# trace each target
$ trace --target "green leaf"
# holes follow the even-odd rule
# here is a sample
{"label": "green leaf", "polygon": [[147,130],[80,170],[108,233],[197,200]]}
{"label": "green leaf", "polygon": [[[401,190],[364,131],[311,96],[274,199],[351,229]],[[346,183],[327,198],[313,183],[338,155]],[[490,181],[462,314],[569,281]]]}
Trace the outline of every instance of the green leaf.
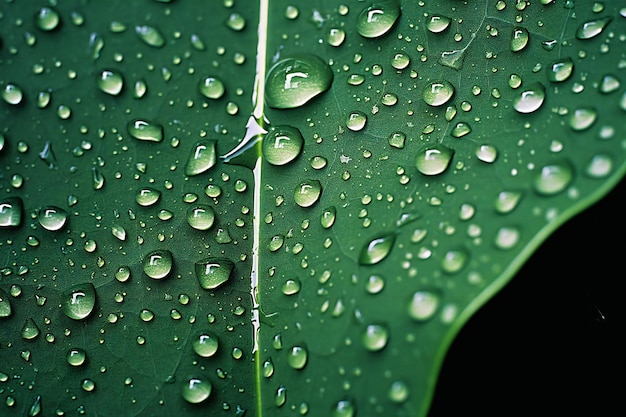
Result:
{"label": "green leaf", "polygon": [[0,389],[5,398],[2,415],[74,414],[123,415],[426,415],[443,358],[456,334],[473,313],[506,284],[551,231],[607,193],[625,173],[624,11],[610,3],[405,1],[296,3],[279,0],[204,2],[144,1],[130,4],[122,2],[3,5],[0,59],[2,194],[0,204],[0,259],[4,260],[0,284]]}

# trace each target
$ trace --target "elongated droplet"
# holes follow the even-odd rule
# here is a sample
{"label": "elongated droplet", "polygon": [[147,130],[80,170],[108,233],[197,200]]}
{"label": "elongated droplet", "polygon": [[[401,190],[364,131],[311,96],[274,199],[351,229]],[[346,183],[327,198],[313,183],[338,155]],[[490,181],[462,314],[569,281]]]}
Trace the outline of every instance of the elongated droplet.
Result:
{"label": "elongated droplet", "polygon": [[373,265],[379,263],[388,256],[392,249],[396,236],[394,232],[374,239],[364,246],[361,251],[359,257],[359,263],[362,265]]}
{"label": "elongated droplet", "polygon": [[547,68],[548,74],[548,79],[552,82],[562,82],[568,79],[572,74],[574,69],[574,65],[573,61],[569,58],[565,58],[554,62]]}
{"label": "elongated droplet", "polygon": [[304,139],[299,129],[291,126],[284,125],[272,127],[263,140],[262,144],[263,156],[266,161],[272,165],[279,166],[288,164],[296,159],[302,151]]}
{"label": "elongated droplet", "polygon": [[195,353],[202,357],[210,357],[214,355],[217,351],[219,346],[218,337],[211,333],[203,333],[198,336],[192,343],[193,349]]}
{"label": "elongated droplet", "polygon": [[518,52],[526,48],[529,42],[529,35],[528,30],[522,27],[517,27],[513,29],[510,46],[511,52]]}
{"label": "elongated droplet", "polygon": [[188,402],[193,404],[197,404],[202,402],[206,400],[210,395],[212,390],[212,386],[211,382],[207,379],[191,378],[183,385],[181,393],[184,400]]}
{"label": "elongated droplet", "polygon": [[159,30],[155,27],[144,25],[142,26],[136,26],[135,31],[138,36],[142,41],[148,45],[153,47],[158,48],[162,47],[165,43],[165,39]]}
{"label": "elongated droplet", "polygon": [[434,175],[438,175],[446,171],[451,161],[454,154],[453,150],[441,144],[435,144],[433,145],[428,145],[419,151],[416,157],[415,164],[419,172],[425,175],[431,176]]}
{"label": "elongated droplet", "polygon": [[309,180],[301,183],[297,186],[294,192],[294,200],[298,206],[305,208],[314,205],[318,201],[320,197],[322,192],[322,188],[321,183],[317,180]]}
{"label": "elongated droplet", "polygon": [[535,83],[524,89],[513,99],[513,105],[516,111],[520,113],[531,113],[539,109],[542,105],[545,99],[545,87],[539,83]]}
{"label": "elongated droplet", "polygon": [[143,265],[144,273],[150,278],[159,280],[167,277],[173,268],[173,258],[172,253],[168,250],[156,250],[149,253],[144,259],[144,267]]}
{"label": "elongated droplet", "polygon": [[584,40],[593,38],[599,35],[612,20],[612,16],[590,21],[584,23],[577,29],[576,36],[577,39]]}
{"label": "elongated droplet", "polygon": [[204,139],[199,141],[192,147],[185,169],[185,174],[188,176],[193,176],[198,175],[207,171],[215,165],[217,161],[217,154],[216,149],[217,141],[210,139]]}
{"label": "elongated droplet", "polygon": [[377,2],[361,10],[357,18],[357,30],[360,35],[366,38],[376,38],[382,36],[391,30],[401,14],[400,3],[396,0],[390,0]]}
{"label": "elongated droplet", "polygon": [[285,385],[281,385],[277,388],[275,396],[275,403],[276,407],[281,407],[286,403],[287,397],[287,391]]}
{"label": "elongated droplet", "polygon": [[302,54],[280,59],[268,71],[265,94],[267,103],[270,107],[282,109],[300,107],[327,90],[331,85],[333,78],[333,73],[328,64],[316,55],[308,54]]}
{"label": "elongated droplet", "polygon": [[426,85],[423,91],[423,99],[428,105],[436,107],[441,106],[449,102],[453,95],[455,90],[451,83],[445,80],[441,80],[432,82]]}
{"label": "elongated droplet", "polygon": [[331,227],[334,223],[336,218],[336,209],[333,205],[323,210],[320,218],[320,222],[323,228],[327,229]]}
{"label": "elongated droplet", "polygon": [[522,193],[518,191],[503,191],[498,194],[494,204],[497,212],[504,214],[509,213],[516,208],[522,196]]}
{"label": "elongated droplet", "polygon": [[12,307],[7,294],[4,290],[0,289],[0,318],[8,317],[11,316],[12,312]]}
{"label": "elongated droplet", "polygon": [[64,227],[66,223],[68,216],[67,212],[60,208],[53,206],[49,206],[41,209],[38,215],[38,220],[41,226],[45,229],[49,231],[57,231]]}
{"label": "elongated droplet", "polygon": [[425,290],[414,292],[408,307],[409,316],[414,320],[420,322],[428,320],[434,315],[438,308],[440,303],[440,296],[433,292]]}
{"label": "elongated droplet", "polygon": [[565,189],[570,183],[573,178],[574,172],[573,168],[570,163],[564,161],[546,165],[542,167],[536,175],[534,181],[534,188],[539,194],[546,195],[554,195],[559,193]]}
{"label": "elongated droplet", "polygon": [[8,197],[1,201],[0,202],[0,227],[15,227],[20,226],[22,222],[23,208],[23,203],[20,197]]}
{"label": "elongated droplet", "polygon": [[90,315],[95,307],[96,299],[96,293],[95,288],[92,283],[82,283],[84,284],[79,284],[70,288],[66,294],[64,303],[63,304],[63,310],[66,316],[74,320],[80,320],[84,319]]}
{"label": "elongated droplet", "polygon": [[136,139],[144,141],[155,142],[161,142],[163,139],[163,127],[159,124],[155,123],[145,120],[136,119],[128,123],[127,128],[129,134]]}
{"label": "elongated droplet", "polygon": [[228,281],[234,268],[234,263],[228,259],[222,258],[206,258],[195,263],[195,274],[202,288],[207,289],[207,290],[216,288],[222,285]]}

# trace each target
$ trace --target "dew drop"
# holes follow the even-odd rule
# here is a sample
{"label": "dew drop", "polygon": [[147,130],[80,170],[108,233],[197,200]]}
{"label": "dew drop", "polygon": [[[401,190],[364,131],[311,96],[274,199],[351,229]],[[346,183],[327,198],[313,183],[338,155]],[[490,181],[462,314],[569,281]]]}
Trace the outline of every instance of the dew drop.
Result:
{"label": "dew drop", "polygon": [[436,107],[441,106],[449,102],[455,92],[454,88],[451,83],[445,80],[431,82],[426,85],[423,91],[423,99],[428,105]]}
{"label": "dew drop", "polygon": [[304,142],[304,139],[299,129],[286,125],[272,127],[264,138],[262,144],[263,158],[272,165],[279,166],[288,164],[293,161],[301,154]]}
{"label": "dew drop", "polygon": [[480,145],[477,149],[475,153],[476,157],[480,160],[486,163],[492,163],[496,160],[497,156],[497,149],[492,145],[487,144],[483,145]]}
{"label": "dew drop", "polygon": [[3,318],[8,317],[12,315],[12,307],[9,299],[7,294],[4,290],[0,289],[0,318]]}
{"label": "dew drop", "polygon": [[545,99],[545,87],[539,83],[534,83],[519,93],[513,100],[513,105],[516,111],[520,113],[531,113],[539,109],[542,105]]}
{"label": "dew drop", "polygon": [[168,250],[156,250],[151,252],[144,258],[143,267],[144,273],[150,278],[159,280],[167,277],[172,270],[173,266],[173,258],[172,253]]}
{"label": "dew drop", "polygon": [[212,389],[212,385],[209,380],[205,379],[195,378],[191,378],[183,385],[181,393],[184,400],[188,402],[193,404],[197,404],[202,402],[209,398]]}
{"label": "dew drop", "polygon": [[1,201],[0,202],[0,227],[15,227],[20,226],[22,222],[23,210],[23,203],[20,197],[8,197]]}
{"label": "dew drop", "polygon": [[213,208],[210,206],[201,204],[190,208],[187,212],[187,221],[191,227],[197,230],[208,230],[213,226],[215,218],[215,214]]}
{"label": "dew drop", "polygon": [[340,28],[331,28],[329,31],[327,38],[327,42],[332,46],[337,47],[341,45],[345,40],[346,34],[344,30]]}
{"label": "dew drop", "polygon": [[316,203],[320,198],[322,191],[322,187],[320,181],[316,180],[308,180],[299,184],[294,191],[294,200],[298,206],[305,208],[310,207]]}
{"label": "dew drop", "polygon": [[512,227],[503,227],[497,230],[495,241],[495,245],[499,248],[504,250],[508,250],[512,248],[519,242],[520,234],[519,229]]}
{"label": "dew drop", "polygon": [[274,396],[274,404],[278,407],[282,407],[287,401],[287,389],[284,385],[280,385],[276,390],[276,394]]}
{"label": "dew drop", "polygon": [[303,369],[306,365],[308,360],[308,352],[306,348],[302,346],[296,345],[289,350],[287,354],[287,361],[290,367],[297,370]]}
{"label": "dew drop", "polygon": [[363,112],[359,111],[352,111],[348,116],[346,122],[346,126],[349,130],[354,131],[361,131],[365,126],[367,122],[367,116]]}
{"label": "dew drop", "polygon": [[449,17],[440,15],[432,15],[427,18],[426,23],[426,28],[432,33],[440,33],[446,30],[450,26],[451,20]]}
{"label": "dew drop", "polygon": [[35,19],[36,26],[43,31],[51,31],[55,29],[59,26],[60,22],[60,17],[57,11],[51,8],[47,7],[42,7],[37,13]]}
{"label": "dew drop", "polygon": [[0,94],[2,98],[7,104],[16,105],[20,104],[22,101],[24,96],[21,87],[13,83],[9,83],[0,90]]}
{"label": "dew drop", "polygon": [[369,324],[362,335],[362,342],[364,347],[368,350],[374,352],[382,350],[386,346],[388,341],[389,335],[388,329],[384,325],[376,324]]}
{"label": "dew drop", "polygon": [[221,98],[225,92],[225,88],[223,82],[219,79],[214,77],[208,76],[203,79],[200,83],[198,88],[200,93],[205,97],[211,99],[215,100]]}
{"label": "dew drop", "polygon": [[390,233],[374,239],[364,246],[361,251],[359,257],[359,263],[362,265],[373,265],[379,263],[388,256],[392,249],[396,237],[395,233]]}
{"label": "dew drop", "polygon": [[597,116],[597,112],[595,108],[589,107],[585,107],[583,108],[579,108],[570,113],[568,117],[568,123],[571,128],[576,131],[581,131],[587,129],[593,125],[596,120]]}
{"label": "dew drop", "polygon": [[228,281],[234,268],[234,263],[228,259],[224,258],[206,258],[195,263],[195,274],[202,288],[207,289],[213,289],[222,285]]}
{"label": "dew drop", "polygon": [[124,82],[122,74],[118,71],[112,70],[104,70],[99,73],[97,79],[97,85],[100,90],[105,93],[110,95],[115,96],[119,95],[122,90]]}
{"label": "dew drop", "polygon": [[39,336],[40,330],[32,318],[30,317],[26,319],[24,324],[21,330],[21,335],[23,339],[28,340],[33,340]]}
{"label": "dew drop", "polygon": [[291,279],[287,279],[283,285],[282,286],[282,290],[283,294],[288,295],[288,296],[296,294],[300,291],[301,287],[301,283],[299,279],[298,278],[295,278]]}
{"label": "dew drop", "polygon": [[440,297],[435,293],[430,291],[422,290],[414,293],[408,306],[408,312],[410,317],[414,320],[420,322],[426,321],[432,317],[438,309],[440,302]]}
{"label": "dew drop", "polygon": [[155,27],[145,25],[135,26],[135,32],[140,39],[145,43],[150,46],[157,48],[162,47],[165,43],[165,39],[160,31]]}
{"label": "dew drop", "polygon": [[130,135],[136,139],[143,141],[156,142],[161,142],[163,139],[163,127],[159,124],[144,120],[137,119],[132,121],[127,124],[127,130]]}
{"label": "dew drop", "polygon": [[376,38],[388,33],[395,24],[401,13],[399,1],[395,0],[388,0],[374,3],[369,6],[362,9],[357,18],[357,30],[360,35],[366,38]]}
{"label": "dew drop", "polygon": [[327,90],[331,85],[333,78],[333,73],[328,64],[316,55],[308,54],[302,54],[280,59],[269,69],[266,81],[265,97],[268,105],[273,108],[283,109],[300,107]]}
{"label": "dew drop", "polygon": [[391,65],[394,69],[398,70],[402,70],[409,66],[410,64],[410,58],[408,54],[401,52],[395,54],[394,55],[391,61]]}
{"label": "dew drop", "polygon": [[52,206],[48,206],[40,210],[38,216],[38,221],[43,228],[49,231],[57,231],[63,228],[67,221],[68,215],[66,211],[58,207]]}
{"label": "dew drop", "polygon": [[468,256],[467,252],[464,250],[451,250],[446,252],[442,260],[441,265],[443,270],[448,273],[455,273],[461,270],[464,266],[467,260]]}
{"label": "dew drop", "polygon": [[153,320],[155,315],[153,314],[155,313],[150,310],[145,308],[141,310],[139,314],[139,318],[144,322],[149,322]]}
{"label": "dew drop", "polygon": [[192,346],[195,353],[202,357],[212,357],[217,352],[219,344],[217,336],[211,333],[202,333],[193,341]]}
{"label": "dew drop", "polygon": [[92,379],[86,378],[87,379],[83,379],[81,383],[81,387],[84,391],[89,392],[91,392],[95,390],[95,383]]}
{"label": "dew drop", "polygon": [[336,210],[335,206],[330,206],[323,210],[320,218],[320,222],[323,228],[327,229],[333,226],[334,223],[336,219]]}
{"label": "dew drop", "polygon": [[518,191],[501,191],[498,195],[495,201],[495,208],[497,212],[504,214],[508,213],[514,210],[517,206],[522,196],[522,193]]}
{"label": "dew drop", "polygon": [[96,301],[96,293],[95,288],[92,283],[83,283],[71,287],[66,293],[63,305],[63,310],[66,316],[74,320],[82,320],[89,316],[93,311]]}
{"label": "dew drop", "polygon": [[418,153],[416,157],[415,164],[419,172],[425,175],[431,176],[434,175],[438,175],[446,171],[452,159],[454,152],[452,149],[440,144],[436,144],[432,145],[428,145],[422,148]]}
{"label": "dew drop", "polygon": [[271,377],[274,373],[274,365],[270,357],[269,359],[265,360],[262,365],[262,373],[265,378],[267,378]]}
{"label": "dew drop", "polygon": [[151,206],[155,204],[159,201],[161,195],[160,191],[149,187],[145,187],[138,191],[136,195],[136,202],[141,206],[146,207]]}
{"label": "dew drop", "polygon": [[76,367],[82,366],[86,362],[87,358],[86,352],[82,349],[78,348],[73,348],[68,351],[66,355],[66,359],[69,365]]}
{"label": "dew drop", "polygon": [[451,132],[451,136],[455,137],[456,138],[460,138],[467,135],[467,134],[471,133],[471,128],[468,123],[464,122],[459,122],[452,128]]}
{"label": "dew drop", "polygon": [[230,14],[226,22],[226,26],[233,30],[237,32],[241,31],[245,28],[246,24],[246,20],[245,19],[241,14],[237,13],[233,13],[231,14]]}
{"label": "dew drop", "polygon": [[603,154],[598,154],[593,156],[591,160],[588,164],[585,171],[588,176],[594,178],[603,178],[607,176],[612,172],[613,166],[613,162],[610,156]]}
{"label": "dew drop", "polygon": [[389,399],[393,402],[398,404],[403,403],[408,399],[409,393],[409,389],[407,385],[404,381],[394,381],[391,385],[388,394]]}
{"label": "dew drop", "polygon": [[406,141],[406,134],[402,132],[392,132],[388,138],[388,141],[389,145],[395,148],[399,149],[403,149]]}
{"label": "dew drop", "polygon": [[529,42],[529,35],[528,30],[522,27],[517,27],[513,29],[510,45],[511,52],[518,52],[526,48]]}
{"label": "dew drop", "polygon": [[332,412],[332,417],[355,417],[356,413],[356,408],[354,404],[349,400],[340,400],[334,405]]}
{"label": "dew drop", "polygon": [[565,58],[556,61],[547,67],[548,75],[548,79],[552,82],[562,82],[568,79],[572,74],[574,69],[574,65],[573,61],[569,58]]}
{"label": "dew drop", "polygon": [[595,37],[599,35],[612,20],[612,17],[607,17],[599,19],[593,20],[584,23],[577,29],[576,34],[576,38],[582,40],[590,39]]}
{"label": "dew drop", "polygon": [[533,182],[534,188],[539,194],[546,195],[552,195],[557,194],[564,190],[569,185],[573,178],[574,173],[573,168],[569,162],[559,162],[543,166],[536,175]]}

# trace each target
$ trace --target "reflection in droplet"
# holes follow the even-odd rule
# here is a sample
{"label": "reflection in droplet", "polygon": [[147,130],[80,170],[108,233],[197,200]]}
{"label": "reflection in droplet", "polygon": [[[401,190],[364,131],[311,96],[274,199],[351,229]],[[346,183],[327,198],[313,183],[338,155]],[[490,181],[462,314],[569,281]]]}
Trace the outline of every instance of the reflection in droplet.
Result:
{"label": "reflection in droplet", "polygon": [[513,29],[510,45],[511,52],[518,52],[524,49],[528,45],[529,41],[529,35],[528,30],[522,27],[517,27]]}
{"label": "reflection in droplet", "polygon": [[287,361],[290,367],[297,370],[302,369],[305,367],[308,361],[308,352],[306,348],[302,346],[294,345],[287,353]]}
{"label": "reflection in droplet", "polygon": [[49,231],[57,231],[64,227],[66,223],[68,216],[66,211],[58,207],[52,206],[48,206],[40,210],[38,216],[38,220],[41,226],[45,229]]}
{"label": "reflection in droplet", "polygon": [[220,79],[213,77],[208,76],[202,79],[200,83],[198,88],[200,93],[207,98],[216,100],[222,97],[225,92],[225,88],[223,83]]}

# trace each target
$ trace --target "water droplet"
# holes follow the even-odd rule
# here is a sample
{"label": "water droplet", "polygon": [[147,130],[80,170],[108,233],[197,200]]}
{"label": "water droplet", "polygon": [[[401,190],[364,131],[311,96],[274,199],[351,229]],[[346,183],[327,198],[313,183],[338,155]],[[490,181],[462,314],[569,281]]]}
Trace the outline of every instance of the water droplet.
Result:
{"label": "water droplet", "polygon": [[159,124],[151,122],[144,120],[137,119],[128,123],[127,128],[129,134],[136,139],[144,141],[157,142],[161,142],[163,139],[163,127]]}
{"label": "water droplet", "polygon": [[86,353],[83,349],[77,348],[72,348],[67,352],[66,359],[68,363],[72,366],[76,367],[81,366],[86,362],[87,357]]}
{"label": "water droplet", "polygon": [[281,59],[272,66],[268,72],[265,93],[267,104],[273,108],[283,109],[300,107],[327,90],[331,85],[333,78],[333,73],[327,63],[317,56],[310,54],[302,54]]}
{"label": "water droplet", "polygon": [[574,69],[574,65],[573,61],[569,58],[564,58],[554,62],[547,67],[548,79],[552,82],[562,82],[568,79],[572,74]]}
{"label": "water droplet", "polygon": [[428,105],[433,106],[441,106],[449,102],[453,95],[455,90],[451,83],[445,80],[431,82],[426,85],[423,91],[423,99]]}
{"label": "water droplet", "polygon": [[195,353],[202,357],[211,357],[217,352],[219,344],[217,336],[211,333],[202,333],[193,341],[192,346]]}
{"label": "water droplet", "polygon": [[502,214],[509,213],[516,207],[522,197],[522,193],[518,191],[501,191],[496,199],[495,203],[495,207],[497,212]]}
{"label": "water droplet", "polygon": [[454,69],[458,71],[462,69],[464,60],[466,55],[465,49],[460,49],[462,50],[458,50],[446,51],[442,52],[440,57],[438,63],[444,66]]}
{"label": "water droplet", "polygon": [[207,289],[213,289],[222,285],[228,281],[234,267],[234,263],[228,259],[222,258],[206,258],[195,263],[195,274],[202,288]]}
{"label": "water droplet", "polygon": [[443,270],[448,273],[455,273],[459,271],[464,267],[468,257],[467,251],[460,249],[458,250],[451,250],[445,253],[444,257],[442,260],[441,265]]}
{"label": "water droplet", "polygon": [[12,308],[7,294],[4,290],[0,289],[0,318],[8,317],[12,315]]}
{"label": "water droplet", "polygon": [[346,125],[349,130],[354,131],[358,131],[362,130],[365,126],[367,121],[367,116],[363,112],[359,111],[352,111],[348,116],[346,121]]}
{"label": "water droplet", "polygon": [[408,398],[409,394],[409,389],[407,385],[404,381],[394,381],[391,385],[388,394],[390,400],[395,403],[401,403],[405,402]]}
{"label": "water droplet", "polygon": [[144,322],[149,322],[153,320],[155,315],[151,310],[145,308],[141,310],[139,314],[139,318]]}
{"label": "water droplet", "polygon": [[238,32],[243,30],[244,29],[246,25],[246,21],[244,17],[240,14],[238,13],[233,13],[231,14],[230,14],[226,21],[226,26],[233,30]]}
{"label": "water droplet", "polygon": [[391,65],[394,69],[398,70],[402,70],[409,66],[410,64],[410,58],[408,54],[401,52],[395,54],[394,55],[391,61]]}
{"label": "water droplet", "polygon": [[613,162],[610,156],[603,154],[598,154],[593,156],[586,168],[587,175],[593,178],[603,178],[609,175],[612,171],[613,166]]}
{"label": "water droplet", "polygon": [[263,362],[262,367],[262,373],[265,378],[267,378],[271,377],[274,373],[274,365],[270,357],[267,360]]}
{"label": "water droplet", "polygon": [[366,38],[377,38],[389,32],[399,18],[401,11],[399,2],[396,0],[379,1],[362,9],[357,18],[357,30],[360,35]]}
{"label": "water droplet", "polygon": [[32,318],[30,317],[26,319],[24,324],[21,330],[21,335],[23,339],[28,340],[32,340],[38,337],[40,333],[40,330]]}
{"label": "water droplet", "polygon": [[136,201],[140,206],[147,207],[156,204],[159,200],[161,195],[160,191],[149,187],[145,187],[138,191],[136,195]]}
{"label": "water droplet", "polygon": [[564,190],[570,183],[573,178],[574,173],[573,168],[569,162],[558,162],[543,166],[536,175],[533,184],[535,189],[539,194],[546,195],[552,195],[557,194]]}
{"label": "water droplet", "polygon": [[41,396],[39,395],[38,394],[34,401],[30,408],[29,408],[27,416],[30,417],[35,417],[40,415],[42,411]]}
{"label": "water droplet", "polygon": [[382,350],[386,346],[389,337],[389,333],[386,327],[382,325],[378,324],[369,324],[366,328],[362,336],[362,341],[365,348],[370,351],[374,352]]}
{"label": "water droplet", "polygon": [[213,226],[215,218],[215,214],[213,208],[207,205],[202,204],[190,208],[187,212],[187,221],[191,227],[197,230],[208,230]]}
{"label": "water droplet", "polygon": [[67,212],[60,208],[53,206],[48,206],[40,210],[38,216],[38,221],[43,228],[49,231],[57,231],[64,227],[66,223],[68,216]]}
{"label": "water droplet", "polygon": [[456,138],[460,138],[470,133],[471,133],[471,128],[468,123],[464,122],[458,122],[453,128],[451,131],[451,136],[452,136]]}
{"label": "water droplet", "polygon": [[57,11],[49,7],[42,7],[37,13],[35,19],[36,26],[43,31],[51,31],[55,29],[59,26],[60,22],[60,17]]}
{"label": "water droplet", "polygon": [[346,34],[344,30],[340,28],[331,28],[328,34],[327,38],[327,42],[332,46],[337,47],[341,45],[345,40]]}
{"label": "water droplet", "polygon": [[542,105],[545,99],[545,87],[539,83],[534,83],[519,93],[513,100],[513,105],[516,111],[520,113],[531,113],[539,109]]}
{"label": "water droplet", "polygon": [[79,284],[72,287],[68,290],[65,296],[65,301],[63,304],[63,310],[66,316],[74,320],[81,320],[87,318],[92,312],[96,302],[96,293],[95,288],[92,283],[82,283],[84,284]]}
{"label": "water droplet", "polygon": [[568,117],[568,124],[573,130],[580,131],[588,129],[596,120],[597,116],[597,112],[595,108],[589,107],[579,108],[570,113]]}
{"label": "water droplet", "polygon": [[272,237],[269,242],[267,248],[272,252],[274,252],[278,250],[283,246],[284,242],[284,236],[279,234]]}
{"label": "water droplet", "polygon": [[497,149],[492,145],[485,144],[479,146],[475,153],[476,157],[480,160],[487,163],[492,163],[496,160],[497,156]]}
{"label": "water droplet", "polygon": [[148,45],[153,47],[158,48],[162,47],[165,43],[165,39],[159,30],[155,27],[145,25],[141,26],[135,26],[135,32],[142,41]]}
{"label": "water droplet", "polygon": [[119,95],[122,90],[124,82],[122,74],[118,71],[112,70],[104,70],[99,73],[97,79],[97,85],[100,90],[105,93],[111,95],[115,96]]}
{"label": "water droplet", "polygon": [[327,229],[331,227],[334,223],[336,219],[336,209],[334,206],[330,206],[323,210],[320,218],[320,222],[323,228]]}
{"label": "water droplet", "polygon": [[199,85],[199,92],[207,98],[216,100],[222,97],[225,92],[225,88],[223,83],[220,79],[213,77],[209,76],[204,78]]}
{"label": "water droplet", "polygon": [[304,142],[304,139],[299,129],[291,126],[283,125],[281,126],[272,127],[262,141],[262,146],[263,156],[266,161],[272,165],[279,166],[285,165],[295,160],[301,154]]}
{"label": "water droplet", "polygon": [[513,29],[510,45],[511,52],[518,52],[524,49],[528,45],[529,41],[529,35],[528,30],[522,27],[517,27]]}
{"label": "water droplet", "polygon": [[89,392],[91,392],[95,390],[95,383],[92,379],[86,378],[87,379],[83,379],[81,383],[81,387],[84,391]]}
{"label": "water droplet", "polygon": [[156,250],[149,253],[144,259],[143,269],[145,274],[152,279],[162,279],[168,276],[168,274],[172,271],[173,265],[173,258],[172,253],[168,250]]}
{"label": "water droplet", "polygon": [[306,366],[308,359],[308,352],[305,347],[296,345],[289,350],[287,354],[287,361],[290,367],[298,370],[302,369]]}
{"label": "water droplet", "polygon": [[8,197],[0,202],[0,227],[15,227],[20,226],[22,222],[23,208],[23,204],[21,198],[17,197]]}
{"label": "water droplet", "polygon": [[395,241],[396,233],[391,233],[379,237],[372,240],[362,248],[359,257],[359,263],[362,265],[373,265],[379,263],[388,256],[392,249]]}
{"label": "water droplet", "polygon": [[0,94],[5,102],[12,105],[17,105],[21,103],[23,99],[23,94],[22,90],[17,84],[9,83],[4,86],[0,92]]}
{"label": "water droplet", "polygon": [[422,148],[418,153],[416,157],[415,164],[419,172],[425,175],[438,175],[446,171],[451,161],[454,154],[453,150],[441,144],[436,144],[432,145],[428,145]]}
{"label": "water droplet", "polygon": [[133,97],[137,99],[140,99],[144,97],[144,96],[147,92],[147,87],[148,89],[146,82],[143,80],[138,80],[134,83],[133,88]]}
{"label": "water droplet", "polygon": [[277,389],[275,396],[275,403],[276,407],[282,407],[286,402],[286,395],[287,391],[285,386],[284,385],[280,385]]}
{"label": "water droplet", "polygon": [[611,74],[607,74],[602,78],[599,89],[601,92],[606,94],[611,93],[619,89],[621,85],[620,80],[615,76]]}
{"label": "water droplet", "polygon": [[595,37],[599,35],[612,20],[612,17],[606,17],[604,18],[598,19],[590,21],[584,23],[577,29],[576,34],[576,38],[582,40],[590,39]]}
{"label": "water droplet", "polygon": [[292,295],[297,294],[300,290],[301,286],[301,282],[298,278],[294,278],[292,279],[287,279],[284,284],[283,283],[282,290],[283,294],[288,295]]}
{"label": "water droplet", "polygon": [[439,15],[432,15],[427,18],[426,24],[426,28],[432,33],[440,33],[446,30],[450,26],[451,20],[450,18],[445,16]]}
{"label": "water droplet", "polygon": [[356,414],[356,408],[354,404],[349,400],[339,400],[333,408],[332,417],[354,417]]}
{"label": "water droplet", "polygon": [[440,298],[438,294],[430,291],[422,290],[414,293],[408,306],[409,316],[414,320],[420,322],[428,320],[434,315],[438,308],[440,303]]}
{"label": "water droplet", "polygon": [[183,385],[181,393],[184,400],[188,402],[193,404],[197,404],[202,402],[206,400],[210,395],[212,389],[212,385],[210,381],[206,379],[195,378],[191,378]]}
{"label": "water droplet", "polygon": [[520,234],[519,229],[512,227],[503,227],[497,230],[495,241],[495,245],[500,249],[507,250],[512,248],[519,242]]}
{"label": "water droplet", "polygon": [[317,180],[308,180],[299,184],[294,191],[294,200],[298,206],[305,208],[310,207],[316,203],[320,198],[322,192],[322,188],[321,183]]}

